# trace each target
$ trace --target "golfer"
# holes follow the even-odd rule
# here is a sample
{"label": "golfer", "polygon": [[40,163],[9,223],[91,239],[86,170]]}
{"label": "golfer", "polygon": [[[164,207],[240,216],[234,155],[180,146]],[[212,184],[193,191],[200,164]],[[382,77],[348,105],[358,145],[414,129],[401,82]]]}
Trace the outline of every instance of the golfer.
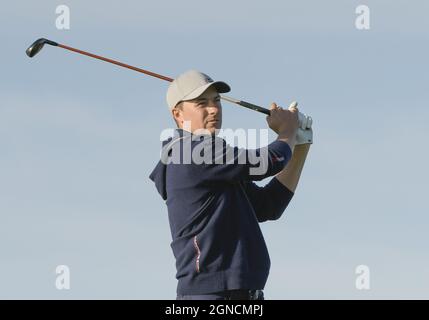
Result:
{"label": "golfer", "polygon": [[[278,135],[277,139],[265,147],[253,150],[245,150],[229,146],[216,134],[222,125],[222,108],[219,94],[231,91],[229,85],[221,81],[214,81],[204,73],[192,70],[181,75],[172,82],[167,91],[167,102],[173,118],[177,125],[173,136],[162,143],[161,159],[150,176],[162,198],[166,201],[172,238],[171,247],[176,260],[177,300],[264,300],[263,290],[268,278],[270,267],[270,257],[259,224],[265,221],[279,219],[294,195],[312,139],[312,130],[299,128],[298,111],[294,105],[285,110],[273,103],[270,108],[271,115],[267,117],[268,126]],[[253,182],[272,176],[271,180],[262,188]],[[201,161],[202,154],[205,161]]]}

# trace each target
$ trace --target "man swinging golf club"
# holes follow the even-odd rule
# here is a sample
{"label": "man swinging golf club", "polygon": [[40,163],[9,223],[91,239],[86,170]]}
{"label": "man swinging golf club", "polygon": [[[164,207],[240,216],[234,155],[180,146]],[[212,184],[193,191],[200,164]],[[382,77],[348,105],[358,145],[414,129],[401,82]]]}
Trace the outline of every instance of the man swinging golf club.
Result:
{"label": "man swinging golf club", "polygon": [[[312,129],[305,123],[299,124],[296,103],[285,110],[273,103],[267,121],[268,125],[278,136],[276,140],[264,148],[256,149],[254,153],[227,146],[224,140],[216,137],[216,130],[222,127],[222,109],[219,94],[231,91],[229,85],[224,82],[214,80],[200,72],[192,70],[181,75],[170,84],[167,93],[167,102],[177,127],[173,137],[163,142],[161,160],[150,175],[158,191],[167,204],[172,240],[171,245],[176,262],[178,284],[177,299],[184,300],[264,300],[263,291],[269,274],[270,260],[266,245],[258,223],[279,218],[294,195],[312,139]],[[192,159],[185,163],[186,153],[180,155],[180,161],[166,161],[174,152],[176,146],[186,151],[185,144],[189,143],[189,151],[200,150],[203,143],[214,148],[220,140],[221,148],[210,153],[213,161],[201,163]],[[263,172],[255,174],[251,171],[257,167],[253,156],[266,154]],[[274,175],[264,187],[257,186],[254,182]],[[204,143],[206,137],[212,138],[216,143]],[[222,161],[229,156],[233,161]],[[244,156],[244,161],[235,161]]]}
{"label": "man swinging golf club", "polygon": [[[195,71],[189,71],[174,79],[111,59],[49,40],[40,37],[27,48],[26,54],[31,58],[38,54],[46,44],[110,63],[167,81],[172,82],[167,93],[167,102],[178,128],[173,138],[163,142],[163,150],[161,160],[150,176],[168,207],[169,218],[173,241],[171,245],[176,259],[178,285],[177,299],[263,299],[263,290],[269,273],[270,261],[266,246],[258,222],[279,219],[294,194],[312,139],[312,119],[298,112],[294,103],[285,111],[274,103],[269,110],[255,104],[218,94],[231,91],[225,82],[215,82],[205,74]],[[278,139],[266,147],[254,150],[240,150],[227,146],[224,140],[215,136],[222,123],[222,110],[220,99],[268,115],[267,120],[269,127],[278,134]],[[179,155],[179,161],[170,162],[172,150],[189,145],[189,151]],[[276,175],[262,188],[252,182]],[[194,155],[202,152],[210,161],[201,162]],[[213,143],[206,144],[207,137],[212,138]],[[259,173],[258,163],[263,170]],[[220,154],[217,147],[220,143]]]}

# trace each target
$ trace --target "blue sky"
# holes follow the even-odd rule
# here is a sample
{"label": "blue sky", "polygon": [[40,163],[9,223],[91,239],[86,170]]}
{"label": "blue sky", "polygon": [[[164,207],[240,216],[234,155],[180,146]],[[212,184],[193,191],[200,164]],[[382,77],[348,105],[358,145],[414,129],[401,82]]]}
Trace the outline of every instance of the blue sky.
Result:
{"label": "blue sky", "polygon": [[[198,69],[232,86],[231,96],[266,106],[273,101],[286,106],[293,100],[298,100],[300,109],[314,118],[314,141],[294,199],[280,220],[261,224],[273,263],[265,292],[268,299],[330,299],[429,298],[428,206],[426,201],[429,153],[426,148],[429,88],[428,2],[422,1],[323,1],[273,1],[255,2],[222,0],[215,3],[202,1],[134,2],[75,1],[13,2],[2,5],[0,36],[3,42],[0,87],[0,298],[45,298],[64,299],[89,298],[174,299],[176,284],[166,207],[148,177],[159,157],[161,131],[174,125],[169,116],[165,100],[166,82],[56,48],[46,48],[35,59],[29,59],[24,52],[27,46],[39,36],[174,77],[189,69]],[[266,128],[265,116],[224,102],[224,128]],[[361,292],[355,288],[355,267],[368,264],[371,272],[371,290]],[[69,265],[71,273],[71,290],[55,289],[55,267],[61,264]],[[361,4],[369,5],[371,30],[361,31],[355,28],[355,8]],[[55,9],[58,4],[67,4],[71,12],[71,30],[57,30]]]}

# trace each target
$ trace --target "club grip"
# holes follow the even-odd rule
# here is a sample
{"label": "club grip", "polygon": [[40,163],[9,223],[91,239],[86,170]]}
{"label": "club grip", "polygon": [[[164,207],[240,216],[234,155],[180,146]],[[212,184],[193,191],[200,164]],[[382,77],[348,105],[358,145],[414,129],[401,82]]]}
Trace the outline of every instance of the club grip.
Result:
{"label": "club grip", "polygon": [[240,101],[239,104],[240,105],[247,108],[266,114],[266,115],[270,115],[270,111],[267,109],[254,104],[243,101]]}

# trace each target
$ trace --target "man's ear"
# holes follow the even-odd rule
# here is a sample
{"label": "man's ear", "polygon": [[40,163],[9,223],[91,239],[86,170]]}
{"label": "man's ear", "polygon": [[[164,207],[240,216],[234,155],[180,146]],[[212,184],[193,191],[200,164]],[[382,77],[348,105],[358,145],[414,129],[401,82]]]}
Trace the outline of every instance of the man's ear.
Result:
{"label": "man's ear", "polygon": [[183,123],[183,119],[182,108],[180,107],[176,107],[171,110],[171,111],[173,118],[178,126]]}

